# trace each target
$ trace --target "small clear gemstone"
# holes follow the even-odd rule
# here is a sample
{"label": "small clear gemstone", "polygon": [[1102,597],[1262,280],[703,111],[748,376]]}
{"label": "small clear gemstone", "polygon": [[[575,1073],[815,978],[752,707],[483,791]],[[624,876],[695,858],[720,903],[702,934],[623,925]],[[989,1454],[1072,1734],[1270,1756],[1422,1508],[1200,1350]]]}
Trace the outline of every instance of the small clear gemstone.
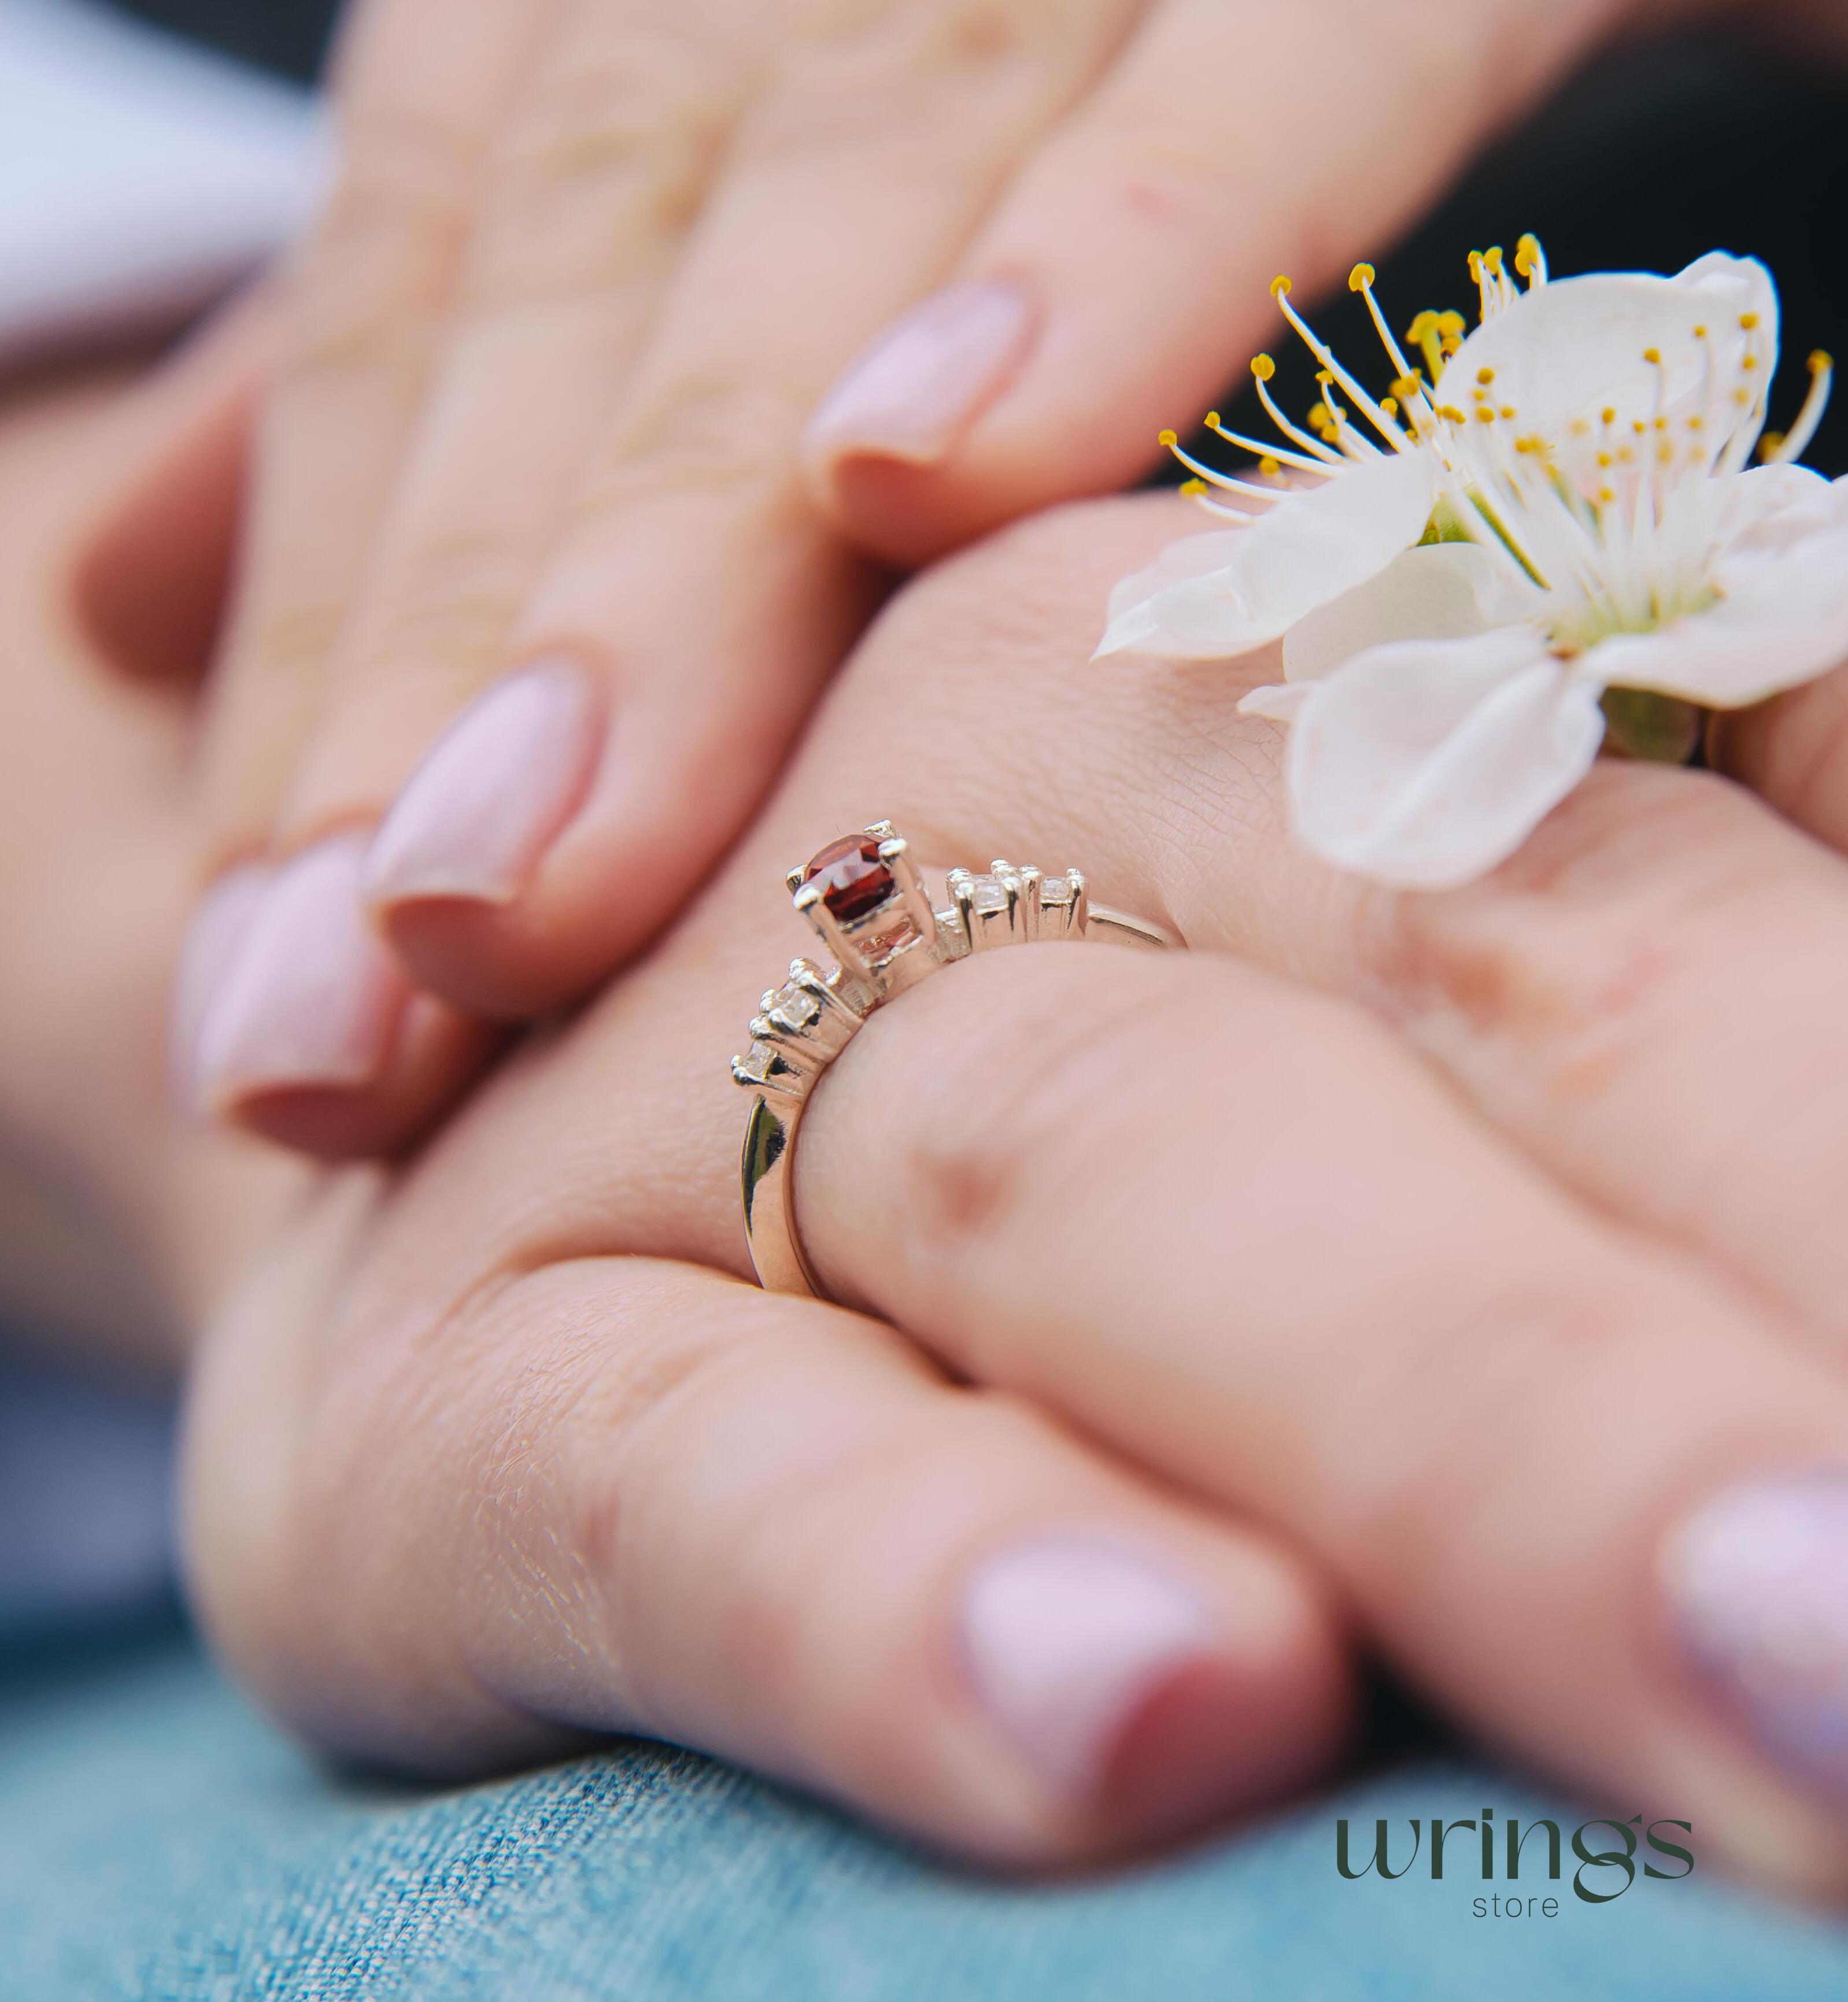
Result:
{"label": "small clear gemstone", "polygon": [[1064,877],[1045,878],[1042,886],[1041,901],[1043,905],[1057,905],[1068,902],[1071,899],[1071,885]]}
{"label": "small clear gemstone", "polygon": [[777,993],[769,1013],[771,1020],[792,1033],[799,1033],[817,1020],[821,1012],[819,1001],[809,991],[788,985]]}
{"label": "small clear gemstone", "polygon": [[990,877],[984,876],[976,879],[974,888],[973,906],[979,911],[990,912],[1004,909],[1008,901],[1004,887]]}

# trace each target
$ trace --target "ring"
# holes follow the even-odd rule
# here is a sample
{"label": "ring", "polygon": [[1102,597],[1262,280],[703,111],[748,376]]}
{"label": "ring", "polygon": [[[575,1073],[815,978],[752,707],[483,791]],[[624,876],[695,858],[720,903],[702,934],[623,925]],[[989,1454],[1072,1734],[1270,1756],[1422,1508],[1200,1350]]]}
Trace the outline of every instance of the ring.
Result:
{"label": "ring", "polygon": [[997,860],[985,875],[955,869],[946,877],[951,909],[935,909],[906,842],[886,821],[831,843],[786,879],[796,911],[812,926],[837,963],[830,973],[805,957],[792,961],[787,983],[763,996],[748,1055],[732,1059],[733,1079],[753,1095],[740,1164],[744,1226],[758,1282],[766,1291],[822,1297],[803,1252],[793,1212],[792,1153],[803,1112],[816,1082],[875,1010],[940,968],[1000,945],[1085,938],[1166,950],[1175,943],[1160,928],[1090,902],[1084,877],[1074,870],[1057,877]]}

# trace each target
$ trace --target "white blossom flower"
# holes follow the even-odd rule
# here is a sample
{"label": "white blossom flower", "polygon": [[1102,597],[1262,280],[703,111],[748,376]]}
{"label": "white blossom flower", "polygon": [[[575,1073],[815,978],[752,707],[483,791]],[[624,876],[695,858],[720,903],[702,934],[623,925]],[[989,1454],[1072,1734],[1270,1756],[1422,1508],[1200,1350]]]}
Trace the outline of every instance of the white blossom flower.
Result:
{"label": "white blossom flower", "polygon": [[1183,541],[1115,591],[1101,654],[1126,649],[1189,658],[1230,658],[1282,638],[1285,682],[1254,691],[1241,707],[1289,722],[1288,797],[1298,838],[1331,862],[1394,885],[1438,889],[1470,881],[1504,860],[1590,769],[1614,717],[1688,726],[1677,753],[1692,743],[1700,710],[1741,707],[1815,677],[1848,654],[1848,487],[1795,466],[1826,403],[1832,364],[1813,355],[1810,396],[1787,438],[1762,437],[1766,463],[1755,467],[1778,351],[1778,297],[1758,262],[1714,253],[1675,277],[1605,273],[1548,283],[1544,256],[1530,236],[1516,254],[1522,291],[1495,250],[1472,258],[1483,319],[1466,339],[1460,315],[1422,313],[1407,338],[1424,365],[1410,363],[1374,299],[1371,267],[1353,274],[1396,371],[1391,395],[1375,401],[1294,310],[1284,279],[1273,288],[1286,316],[1319,360],[1322,398],[1307,428],[1291,423],[1270,392],[1270,358],[1252,363],[1259,396],[1284,441],[1267,447],[1207,420],[1220,437],[1261,455],[1256,476],[1228,476],[1165,442],[1197,474],[1187,489],[1238,526]]}

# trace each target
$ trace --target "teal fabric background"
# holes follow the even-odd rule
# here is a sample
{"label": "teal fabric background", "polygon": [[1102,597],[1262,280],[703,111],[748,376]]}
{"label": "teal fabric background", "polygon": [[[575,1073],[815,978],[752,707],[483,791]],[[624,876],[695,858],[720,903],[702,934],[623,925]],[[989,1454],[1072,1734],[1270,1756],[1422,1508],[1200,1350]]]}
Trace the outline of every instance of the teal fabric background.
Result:
{"label": "teal fabric background", "polygon": [[[1333,1867],[1334,1817],[1347,1813],[1369,1848],[1375,1816],[1459,1815],[1548,1812],[1526,1788],[1467,1765],[1431,1760],[1355,1784],[1258,1829],[1122,1875],[1049,1886],[998,1884],[943,1868],[808,1802],[686,1754],[640,1744],[492,1785],[428,1794],[340,1781],[272,1732],[171,1629],[106,1647],[38,1653],[0,1669],[0,1997],[12,2002],[939,2002],[962,1997],[1004,2002],[1466,2002],[1673,1997],[1679,2002],[1839,2002],[1848,1992],[1848,1927],[1753,1901],[1698,1869],[1686,1882],[1646,1882],[1602,1908],[1563,1899],[1558,1919],[1476,1920],[1471,1842],[1458,1836],[1445,1881],[1343,1882]],[[1570,1828],[1591,1810],[1553,1808]]]}

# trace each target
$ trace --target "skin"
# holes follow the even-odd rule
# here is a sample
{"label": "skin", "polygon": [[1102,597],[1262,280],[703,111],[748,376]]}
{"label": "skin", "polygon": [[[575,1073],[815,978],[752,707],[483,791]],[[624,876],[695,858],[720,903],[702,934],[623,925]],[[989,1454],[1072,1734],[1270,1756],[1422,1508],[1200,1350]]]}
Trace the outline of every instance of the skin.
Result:
{"label": "skin", "polygon": [[[0,434],[0,504],[23,521],[34,471],[64,467],[44,536],[7,591],[12,762],[58,767],[30,796],[48,895],[8,905],[9,961],[40,968],[37,1028],[6,1071],[9,1124],[49,1132],[111,1213],[132,1218],[180,1316],[211,1300],[189,1416],[186,1519],[194,1589],[221,1651],[274,1711],[323,1744],[452,1777],[546,1755],[609,1728],[659,1732],[785,1774],[962,1853],[1022,1865],[1100,1857],[1276,1797],[1318,1770],[1340,1744],[1349,1628],[1479,1734],[1598,1794],[1673,1801],[1735,1865],[1814,1892],[1839,1890],[1848,1854],[1830,1816],[1770,1770],[1676,1661],[1650,1584],[1664,1526],[1733,1477],[1839,1462],[1848,1452],[1837,1233],[1789,1226],[1839,1208],[1844,861],[1829,839],[1845,706],[1835,682],[1751,720],[1762,797],[1714,776],[1608,765],[1493,878],[1445,898],[1393,898],[1315,869],[1282,836],[1273,727],[1235,713],[1243,688],[1275,670],[1086,661],[1106,591],[1189,518],[1161,499],[1073,508],[1014,530],[910,588],[858,650],[763,821],[672,934],[578,1017],[526,1042],[428,1146],[400,1167],[278,1175],[229,1210],[226,1176],[251,1167],[160,1109],[155,1033],[124,1000],[156,990],[178,928],[191,842],[187,701],[124,692],[82,615],[134,502],[238,371],[221,350],[124,397],[79,398]],[[725,1069],[753,992],[803,938],[778,890],[782,868],[825,835],[886,811],[937,865],[998,853],[1084,865],[1100,898],[1165,922],[1193,949],[1183,957],[1046,946],[956,968],[879,1014],[818,1089],[797,1162],[806,1243],[837,1306],[767,1298],[746,1285],[734,1180],[742,1103]],[[1050,1787],[977,1703],[954,1638],[972,1569],[1027,1537],[1102,1536],[1186,1579],[1212,1620],[1203,1658],[1145,1707],[1085,1791]],[[59,931],[64,885],[132,853],[143,860],[117,927]],[[1804,784],[1779,790],[1781,723],[1817,730]],[[908,758],[875,778],[896,731]]]}
{"label": "skin", "polygon": [[13,382],[0,398],[0,630],[5,633],[0,796],[0,1290],[9,1320],[145,1367],[172,1369],[234,1264],[306,1181],[306,1171],[274,1150],[175,1119],[165,1076],[168,985],[197,862],[194,696],[229,552],[242,452],[221,451],[222,417],[248,394],[260,341],[254,323],[234,320],[146,379],[92,373]]}
{"label": "skin", "polygon": [[[842,1413],[891,1325],[942,1365],[1234,1521],[1262,1519],[1309,1556],[1373,1645],[1478,1733],[1598,1792],[1678,1801],[1741,1865],[1811,1885],[1836,1881],[1844,1852],[1824,1812],[1773,1775],[1675,1662],[1650,1583],[1657,1540],[1678,1515],[1734,1477],[1836,1463],[1848,1451],[1838,1233],[1804,1227],[1840,1201],[1839,957],[1848,953],[1848,873],[1838,854],[1732,783],[1701,774],[1606,766],[1497,877],[1448,898],[1395,898],[1317,870],[1280,834],[1273,729],[1234,705],[1272,667],[1085,663],[1107,584],[1175,532],[1173,504],[1140,500],[1071,511],[1019,529],[912,588],[868,637],[760,828],[673,935],[571,1026],[526,1048],[403,1172],[338,1178],[282,1268],[219,1324],[196,1405],[191,1518],[203,1601],[232,1658],[287,1715],[335,1742],[445,1766],[530,1754],[533,1718],[664,1731],[790,1774],[977,1854],[1044,1863],[1110,1846],[1070,1807],[988,1792],[1009,1755],[991,1735],[967,1768],[929,1749],[955,1683],[905,1682],[894,1662],[943,1658],[956,1582],[981,1551],[1075,1505],[1036,1495],[972,1522],[969,1486],[988,1492],[973,1430],[939,1462]],[[821,836],[886,812],[938,863],[997,853],[1083,863],[1100,898],[1172,924],[1194,950],[1183,959],[1046,947],[959,968],[878,1016],[818,1090],[797,1162],[807,1242],[831,1293],[872,1319],[735,1290],[744,1268],[733,1178],[742,1105],[724,1070],[749,997],[802,939],[777,890],[783,867]],[[921,1582],[896,1638],[861,1564]],[[895,729],[910,747],[903,769],[870,777]],[[1100,1494],[1078,1519],[1122,1519]]]}
{"label": "skin", "polygon": [[[247,573],[219,665],[203,756],[209,826],[202,877],[292,856],[338,832],[374,827],[445,726],[504,670],[563,653],[589,677],[603,749],[588,793],[523,886],[505,902],[407,895],[373,909],[417,1007],[365,1076],[302,1089],[237,1088],[215,1108],[250,1129],[329,1155],[390,1152],[426,1124],[479,1069],[490,1045],[470,1024],[533,1017],[578,998],[665,925],[750,819],[820,689],[889,587],[890,577],[1040,505],[1131,483],[1149,466],[1157,430],[1205,406],[1273,332],[1269,280],[1288,268],[1307,297],[1389,242],[1490,137],[1602,42],[1699,10],[1651,2],[1226,7],[1216,0],[375,0],[358,14],[340,70],[344,162],[324,219],[292,274],[280,375],[264,405]],[[1014,286],[1030,306],[1032,333],[981,407],[927,449],[804,437],[816,405],[880,330],[945,284]],[[1243,77],[1287,80],[1242,96]]]}

